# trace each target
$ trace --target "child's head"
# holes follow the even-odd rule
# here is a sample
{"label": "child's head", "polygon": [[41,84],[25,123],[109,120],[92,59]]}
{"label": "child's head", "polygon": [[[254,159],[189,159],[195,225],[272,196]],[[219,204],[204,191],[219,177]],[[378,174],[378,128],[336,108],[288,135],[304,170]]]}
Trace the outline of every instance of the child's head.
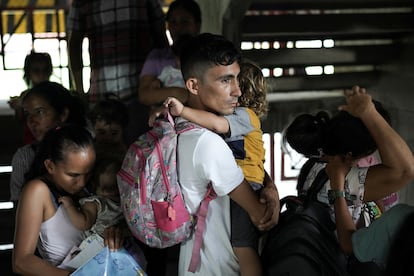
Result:
{"label": "child's head", "polygon": [[119,153],[97,152],[97,159],[93,173],[92,184],[92,189],[97,195],[107,197],[119,197],[119,192],[117,182],[117,174],[120,169],[122,165],[123,159],[123,154]]}
{"label": "child's head", "polygon": [[95,139],[98,144],[123,144],[123,133],[129,121],[129,117],[127,109],[124,103],[119,100],[115,99],[106,99],[97,103],[93,108],[90,115],[95,134]]}
{"label": "child's head", "polygon": [[33,85],[33,86],[38,84],[44,81],[48,81],[52,73],[53,68],[51,58],[48,53],[37,53],[33,51],[26,56],[24,64],[24,73],[23,78],[27,86]]}
{"label": "child's head", "polygon": [[68,125],[60,128],[50,130],[46,134],[43,140],[39,145],[38,149],[29,178],[32,179],[36,177],[43,176],[49,178],[56,186],[60,190],[70,194],[74,195],[81,191],[88,181],[93,169],[95,160],[95,153],[93,139],[89,131],[83,127],[72,125]]}
{"label": "child's head", "polygon": [[37,141],[41,141],[48,130],[64,123],[71,124],[76,124],[82,126],[86,126],[86,119],[84,109],[79,99],[72,95],[70,93],[67,89],[58,83],[46,81],[39,84],[27,91],[23,96],[22,103],[27,125]]}
{"label": "child's head", "polygon": [[267,112],[266,91],[266,81],[261,70],[261,68],[252,62],[244,60],[240,64],[240,73],[238,77],[239,84],[241,92],[241,97],[239,97],[239,102],[240,106],[249,108],[253,110],[259,118],[264,116]]}

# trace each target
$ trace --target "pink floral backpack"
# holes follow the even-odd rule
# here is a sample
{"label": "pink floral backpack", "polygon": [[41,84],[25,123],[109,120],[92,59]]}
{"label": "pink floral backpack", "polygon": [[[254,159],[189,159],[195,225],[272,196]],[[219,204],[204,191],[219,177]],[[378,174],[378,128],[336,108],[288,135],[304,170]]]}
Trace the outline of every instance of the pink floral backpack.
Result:
{"label": "pink floral backpack", "polygon": [[205,218],[209,201],[215,197],[214,191],[210,188],[197,213],[194,218],[186,209],[178,180],[176,159],[177,151],[178,134],[200,126],[189,122],[182,123],[176,127],[171,115],[167,112],[164,117],[156,120],[152,129],[140,136],[129,148],[124,158],[122,166],[117,176],[117,180],[120,193],[121,205],[127,223],[133,235],[142,242],[151,247],[164,248],[178,244],[188,239],[193,233],[197,221],[197,229],[192,262],[193,270],[198,263]]}

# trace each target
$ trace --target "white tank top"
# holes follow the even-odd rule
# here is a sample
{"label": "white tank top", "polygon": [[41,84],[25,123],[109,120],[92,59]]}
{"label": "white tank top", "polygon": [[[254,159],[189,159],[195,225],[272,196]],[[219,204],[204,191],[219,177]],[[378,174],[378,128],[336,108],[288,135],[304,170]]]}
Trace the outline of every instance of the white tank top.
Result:
{"label": "white tank top", "polygon": [[[73,246],[79,245],[82,240],[82,232],[73,226],[63,205],[60,205],[57,209],[55,215],[41,224],[40,232],[37,247],[41,256],[50,263],[56,266],[62,262]],[[53,200],[54,200],[53,195],[51,195]]]}

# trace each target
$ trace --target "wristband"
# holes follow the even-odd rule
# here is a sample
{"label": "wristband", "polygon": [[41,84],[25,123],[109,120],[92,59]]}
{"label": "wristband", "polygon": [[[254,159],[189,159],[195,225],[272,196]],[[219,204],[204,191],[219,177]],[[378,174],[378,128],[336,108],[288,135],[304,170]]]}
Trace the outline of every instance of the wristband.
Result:
{"label": "wristband", "polygon": [[342,190],[328,190],[328,199],[330,204],[334,204],[334,202],[335,202],[337,198],[345,198],[345,192]]}

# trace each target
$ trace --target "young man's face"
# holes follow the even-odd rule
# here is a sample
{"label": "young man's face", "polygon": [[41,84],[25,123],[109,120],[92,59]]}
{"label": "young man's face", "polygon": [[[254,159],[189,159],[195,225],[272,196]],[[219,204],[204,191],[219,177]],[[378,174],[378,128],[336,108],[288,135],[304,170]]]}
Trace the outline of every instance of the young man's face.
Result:
{"label": "young man's face", "polygon": [[198,80],[198,95],[202,106],[204,110],[208,110],[223,115],[232,114],[237,106],[238,99],[241,95],[241,93],[238,82],[237,77],[240,71],[239,64],[236,62],[227,66],[219,65],[212,67],[205,72],[202,80]]}

